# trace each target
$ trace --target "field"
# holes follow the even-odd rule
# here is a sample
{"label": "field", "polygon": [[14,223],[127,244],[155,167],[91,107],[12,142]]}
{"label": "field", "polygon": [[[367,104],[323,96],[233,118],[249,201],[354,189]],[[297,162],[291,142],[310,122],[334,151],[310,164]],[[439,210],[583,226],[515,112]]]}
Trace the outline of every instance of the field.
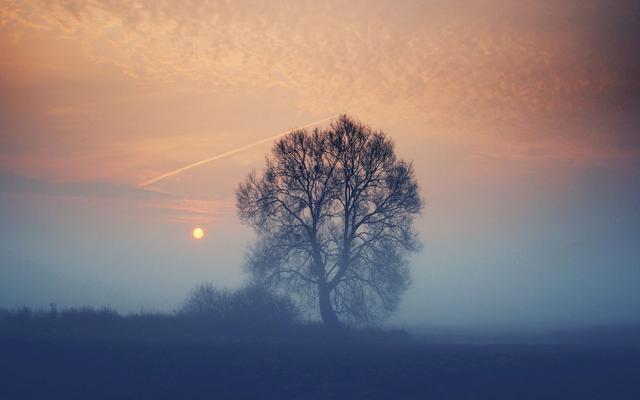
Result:
{"label": "field", "polygon": [[640,349],[632,347],[607,347],[554,345],[438,345],[406,340],[356,341],[286,339],[250,340],[119,340],[10,336],[0,338],[0,399],[332,399],[640,399]]}

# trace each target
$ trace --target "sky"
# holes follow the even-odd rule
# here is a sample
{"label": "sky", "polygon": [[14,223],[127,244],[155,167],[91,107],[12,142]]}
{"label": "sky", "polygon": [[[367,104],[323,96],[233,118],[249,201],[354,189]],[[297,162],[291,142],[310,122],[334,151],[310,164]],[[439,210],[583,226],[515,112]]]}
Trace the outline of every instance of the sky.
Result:
{"label": "sky", "polygon": [[[510,325],[559,327],[640,322],[640,57],[640,6],[634,1],[575,0],[561,1],[296,1],[275,3],[260,1],[0,1],[0,307],[97,305],[125,311],[174,311],[192,287],[204,281],[235,288],[247,279],[242,269],[246,247],[255,237],[236,217],[234,190],[249,172],[262,169],[271,144],[265,143],[144,187],[138,184],[179,167],[345,112],[394,138],[399,157],[413,162],[426,206],[416,223],[425,248],[411,258],[412,284],[392,322],[403,325],[494,326]],[[205,228],[205,239],[196,242],[189,234],[196,225]]]}

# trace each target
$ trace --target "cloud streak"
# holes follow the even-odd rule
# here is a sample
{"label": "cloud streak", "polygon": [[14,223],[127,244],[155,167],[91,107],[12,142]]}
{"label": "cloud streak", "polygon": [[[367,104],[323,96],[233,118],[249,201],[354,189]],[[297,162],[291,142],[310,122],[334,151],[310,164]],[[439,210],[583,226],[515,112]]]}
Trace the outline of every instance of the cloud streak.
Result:
{"label": "cloud streak", "polygon": [[129,185],[115,184],[104,182],[52,182],[30,178],[18,175],[6,174],[0,174],[0,196],[17,196],[22,198],[37,199],[46,202],[56,198],[72,203],[76,202],[87,205],[91,205],[99,209],[119,209],[121,213],[130,216],[146,218],[150,217],[156,220],[191,224],[195,223],[208,224],[231,216],[234,203],[224,200],[200,199],[187,198],[168,193],[145,189]]}
{"label": "cloud streak", "polygon": [[[288,130],[278,134],[249,144],[223,153],[206,159],[195,162],[139,183],[139,187],[146,187],[165,179],[189,170],[209,163],[235,154],[259,145],[265,143],[269,142],[285,135],[293,131],[294,130]],[[310,127],[329,121],[338,117],[338,115],[334,115],[305,125],[296,129],[304,129]]]}

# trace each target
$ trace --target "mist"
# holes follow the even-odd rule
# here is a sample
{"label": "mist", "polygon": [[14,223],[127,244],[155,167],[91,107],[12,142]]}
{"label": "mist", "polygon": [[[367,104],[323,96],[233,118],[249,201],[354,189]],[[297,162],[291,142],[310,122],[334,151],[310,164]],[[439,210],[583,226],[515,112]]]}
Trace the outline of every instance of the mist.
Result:
{"label": "mist", "polygon": [[[478,160],[447,174],[444,182],[435,171],[420,177],[426,205],[418,225],[425,249],[411,258],[412,283],[390,324],[411,327],[432,325],[483,329],[490,327],[564,328],[608,324],[637,324],[640,299],[635,283],[640,276],[637,242],[640,234],[638,171],[603,167],[556,179],[535,175],[520,179],[506,179],[492,174],[510,165],[494,164],[484,177],[477,178]],[[170,311],[179,307],[188,290],[200,282],[212,282],[225,287],[238,287],[248,278],[243,270],[247,245],[254,239],[251,231],[239,223],[231,206],[206,227],[206,240],[195,243],[190,236],[191,223],[180,220],[179,211],[147,206],[147,201],[174,204],[174,196],[150,193],[135,209],[129,204],[138,197],[137,189],[114,190],[99,184],[87,187],[50,184],[5,178],[2,193],[2,251],[3,257],[1,303],[9,307],[31,306],[41,308],[53,303],[63,306],[86,305],[109,306],[123,312],[144,310]],[[176,213],[177,222],[161,220],[169,212]],[[206,171],[215,177],[220,168],[213,166]],[[414,154],[418,169],[424,157]],[[434,146],[427,146],[436,155],[442,151]]]}
{"label": "mist", "polygon": [[116,0],[27,2],[0,0],[0,373],[0,398],[234,398],[287,399],[487,398],[640,399],[637,377],[640,361],[640,7],[634,1],[570,0],[561,2],[404,0],[267,2],[210,0],[135,2]]}

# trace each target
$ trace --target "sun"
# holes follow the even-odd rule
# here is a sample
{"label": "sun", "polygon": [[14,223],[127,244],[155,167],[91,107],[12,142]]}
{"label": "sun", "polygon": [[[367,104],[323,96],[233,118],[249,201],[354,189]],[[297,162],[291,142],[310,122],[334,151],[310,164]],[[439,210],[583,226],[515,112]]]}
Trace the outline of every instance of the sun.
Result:
{"label": "sun", "polygon": [[198,227],[197,227],[193,229],[192,234],[193,238],[197,240],[200,240],[204,238],[204,231],[202,228]]}

